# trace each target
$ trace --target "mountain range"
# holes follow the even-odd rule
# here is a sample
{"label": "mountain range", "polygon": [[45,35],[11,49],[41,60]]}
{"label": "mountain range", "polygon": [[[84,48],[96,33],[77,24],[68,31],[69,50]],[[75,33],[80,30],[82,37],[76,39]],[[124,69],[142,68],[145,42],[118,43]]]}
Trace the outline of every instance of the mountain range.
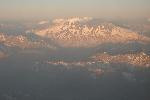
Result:
{"label": "mountain range", "polygon": [[[35,55],[38,55],[38,53],[43,54],[43,58],[46,54],[48,59],[49,57],[57,59],[56,63],[51,60],[47,59],[49,63],[50,64],[54,65],[81,66],[86,65],[94,61],[95,63],[97,62],[108,63],[124,63],[129,64],[133,66],[140,66],[149,67],[150,65],[149,63],[150,59],[149,54],[149,50],[148,46],[150,42],[150,38],[137,32],[135,32],[131,30],[117,25],[107,21],[104,22],[88,17],[79,18],[81,17],[75,17],[73,18],[61,19],[57,19],[53,20],[51,26],[47,27],[38,28],[30,30],[26,30],[26,32],[21,34],[15,34],[0,33],[0,59],[8,56],[10,51],[12,55],[13,54],[19,50],[22,52],[26,53],[31,52],[32,55],[33,51],[31,50],[37,50]],[[94,57],[86,62],[82,60],[78,61],[81,59],[81,55],[82,55],[84,60],[85,60],[89,59],[87,58],[91,56]],[[72,61],[71,63],[65,62],[66,58],[70,59],[71,57]],[[43,25],[50,21],[41,21],[40,25]],[[78,60],[77,62],[76,63],[72,56],[76,56]],[[51,51],[45,51],[43,49],[47,49]],[[59,56],[60,57],[64,58],[60,60]],[[41,60],[45,61],[41,57],[40,61]],[[126,47],[124,47],[120,46],[122,45]],[[105,44],[109,44],[110,45],[105,45]],[[130,45],[130,43],[132,44],[134,45]],[[108,55],[107,53],[103,52],[108,52]],[[80,49],[82,48],[83,50]],[[110,54],[112,53],[113,55]]]}
{"label": "mountain range", "polygon": [[96,22],[96,20],[95,19],[87,17],[80,18],[78,17],[73,17],[75,18],[61,19],[57,19],[53,20],[53,23],[47,28],[38,30],[34,30],[34,33],[42,37],[48,38],[56,43],[62,47],[83,47],[87,48],[91,47],[95,47],[101,44],[106,43],[126,43],[133,42],[148,43],[150,42],[150,38],[142,35],[138,33],[125,28],[121,27],[109,22],[100,22],[102,23]]}

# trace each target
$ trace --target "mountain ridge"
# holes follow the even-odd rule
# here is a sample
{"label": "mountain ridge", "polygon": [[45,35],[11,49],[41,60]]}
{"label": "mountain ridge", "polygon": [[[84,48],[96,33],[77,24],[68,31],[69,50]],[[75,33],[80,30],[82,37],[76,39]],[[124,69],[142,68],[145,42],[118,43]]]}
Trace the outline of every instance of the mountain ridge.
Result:
{"label": "mountain ridge", "polygon": [[60,46],[65,47],[95,47],[103,43],[125,43],[129,42],[134,41],[145,43],[150,42],[150,38],[147,37],[139,34],[128,29],[127,29],[120,27],[108,22],[100,23],[96,24],[98,25],[93,25],[89,23],[94,19],[92,18],[85,17],[81,18],[75,17],[76,18],[61,19],[57,19],[53,20],[53,24],[48,28],[40,30],[34,30],[34,33],[39,36],[49,38],[59,44]]}

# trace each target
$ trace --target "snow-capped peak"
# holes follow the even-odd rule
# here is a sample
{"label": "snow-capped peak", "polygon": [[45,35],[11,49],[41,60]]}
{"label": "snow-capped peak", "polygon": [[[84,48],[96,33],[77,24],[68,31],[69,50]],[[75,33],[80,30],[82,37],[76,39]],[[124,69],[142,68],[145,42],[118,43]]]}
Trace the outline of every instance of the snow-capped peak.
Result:
{"label": "snow-capped peak", "polygon": [[53,23],[56,24],[62,24],[67,23],[72,24],[81,22],[85,22],[93,19],[90,17],[72,17],[74,18],[61,19],[57,19],[53,20]]}
{"label": "snow-capped peak", "polygon": [[121,42],[123,43],[131,41],[150,41],[150,38],[145,37],[140,35],[137,33],[132,31],[115,25],[111,23],[106,22],[93,24],[92,21],[94,22],[96,21],[91,18],[87,17],[79,18],[81,17],[74,17],[76,18],[61,19],[57,19],[53,20],[53,24],[48,28],[40,30],[35,30],[34,33],[40,36],[50,38],[50,39],[64,47],[91,47],[99,45],[103,43],[116,43]]}

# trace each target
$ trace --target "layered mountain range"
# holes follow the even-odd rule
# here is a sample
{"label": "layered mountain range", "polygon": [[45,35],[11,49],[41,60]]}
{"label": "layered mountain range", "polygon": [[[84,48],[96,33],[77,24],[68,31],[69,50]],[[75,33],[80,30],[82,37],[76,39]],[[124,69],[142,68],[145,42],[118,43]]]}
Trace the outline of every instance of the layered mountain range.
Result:
{"label": "layered mountain range", "polygon": [[34,30],[34,33],[40,36],[45,37],[50,39],[58,44],[63,47],[95,47],[101,44],[106,43],[124,43],[133,42],[148,43],[150,42],[150,38],[147,37],[139,34],[128,29],[123,28],[115,25],[109,22],[100,22],[102,23],[96,22],[96,20],[95,19],[86,17],[81,18],[77,17],[73,18],[63,19],[57,19],[53,20],[53,24],[48,28],[38,30]]}
{"label": "layered mountain range", "polygon": [[[107,21],[99,21],[99,20],[87,17],[80,18],[76,17],[75,18],[61,19],[57,19],[53,20],[53,23],[49,26],[49,21],[40,21],[35,29],[29,26],[29,30],[25,28],[20,34],[10,33],[8,34],[1,31],[0,36],[0,59],[7,57],[12,60],[14,58],[16,62],[20,61],[24,64],[30,62],[30,67],[37,71],[44,70],[44,69],[49,70],[49,68],[58,67],[70,69],[78,68],[81,69],[85,69],[93,73],[103,74],[104,72],[108,72],[113,71],[123,66],[129,66],[136,69],[140,67],[150,69],[150,59],[149,50],[150,38],[132,30],[120,26]],[[24,59],[27,59],[25,63],[24,63]],[[56,49],[58,50],[53,50]]]}
{"label": "layered mountain range", "polygon": [[[149,44],[150,42],[150,38],[140,34],[132,31],[128,29],[123,28],[111,23],[107,22],[97,22],[97,20],[92,18],[86,17],[81,18],[77,17],[73,18],[63,19],[57,19],[53,20],[53,24],[47,28],[40,30],[42,29],[37,30],[39,29],[33,31],[35,34],[28,32],[23,34],[17,35],[9,35],[4,33],[0,33],[0,58],[1,58],[5,57],[5,53],[1,52],[3,51],[7,51],[2,48],[3,47],[17,47],[23,49],[31,49],[44,48],[53,49],[56,48],[52,45],[51,45],[50,41],[57,44],[62,47],[65,47],[70,48],[68,47],[86,48],[95,47],[101,44],[108,43],[115,43],[113,44],[123,43],[121,44],[132,42],[137,42]],[[68,63],[63,61],[53,62],[49,62],[49,64],[59,65],[80,66],[89,65],[87,64],[93,63],[93,59],[95,64],[96,62],[111,63],[126,63],[135,66],[142,66],[149,67],[150,65],[150,56],[145,53],[141,51],[141,53],[130,54],[130,52],[126,54],[120,54],[114,56],[104,53],[98,54],[100,55],[93,56],[92,60],[86,62],[80,61],[82,62],[74,62]],[[109,51],[113,52],[113,49],[109,48],[110,49]],[[90,52],[87,50],[89,49],[85,50],[85,52]],[[129,50],[132,47],[128,47]],[[48,38],[49,42],[46,38]],[[104,48],[100,48],[98,49],[102,49]],[[86,55],[86,59],[88,59],[87,57]],[[70,52],[74,53],[73,51]],[[81,54],[83,53],[82,51]]]}

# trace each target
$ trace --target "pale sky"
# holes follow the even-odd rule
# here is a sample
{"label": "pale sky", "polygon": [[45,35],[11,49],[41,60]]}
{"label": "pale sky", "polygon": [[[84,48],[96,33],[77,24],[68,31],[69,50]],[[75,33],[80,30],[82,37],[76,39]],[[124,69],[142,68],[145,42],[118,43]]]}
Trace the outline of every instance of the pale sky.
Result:
{"label": "pale sky", "polygon": [[98,17],[134,17],[150,17],[150,0],[0,0],[0,19],[27,19],[46,18],[65,17],[75,16],[79,16]]}

